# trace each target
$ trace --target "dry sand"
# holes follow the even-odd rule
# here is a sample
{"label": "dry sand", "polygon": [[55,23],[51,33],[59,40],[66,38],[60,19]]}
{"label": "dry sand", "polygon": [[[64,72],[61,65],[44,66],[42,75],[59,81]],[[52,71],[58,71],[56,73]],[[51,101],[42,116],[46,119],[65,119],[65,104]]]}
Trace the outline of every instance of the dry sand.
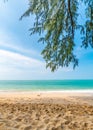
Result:
{"label": "dry sand", "polygon": [[93,130],[93,94],[83,93],[61,93],[56,92],[46,93],[39,92],[35,93],[29,92],[10,92],[12,93],[6,92],[0,92],[0,130]]}

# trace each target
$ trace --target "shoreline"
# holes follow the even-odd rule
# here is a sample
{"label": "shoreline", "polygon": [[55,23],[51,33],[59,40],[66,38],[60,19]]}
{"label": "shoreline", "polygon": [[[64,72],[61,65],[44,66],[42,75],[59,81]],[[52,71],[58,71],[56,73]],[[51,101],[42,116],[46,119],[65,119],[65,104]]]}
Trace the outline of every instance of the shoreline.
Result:
{"label": "shoreline", "polygon": [[[71,103],[83,103],[81,104],[85,103],[93,105],[93,92],[86,92],[82,91],[84,92],[78,91],[79,92],[69,91],[66,92],[62,91],[46,91],[48,92],[42,91],[33,92],[31,91],[27,92],[25,91],[17,92],[19,91],[15,92],[16,91],[11,92],[7,91],[9,92],[0,92],[0,102],[4,101],[5,102],[9,102],[7,103],[12,102],[10,103],[17,102],[23,102],[25,101],[31,103],[29,102],[41,103],[39,102],[45,103],[49,102],[52,103],[57,104],[62,102],[63,104],[63,100],[67,102],[66,103],[70,102]],[[53,102],[50,101],[52,100]]]}
{"label": "shoreline", "polygon": [[52,98],[58,98],[63,99],[64,97],[68,98],[71,97],[75,97],[73,98],[78,97],[83,97],[81,98],[86,97],[92,97],[93,95],[93,91],[89,91],[91,90],[87,91],[0,91],[0,98],[11,99],[12,97],[14,101],[16,97],[17,98],[19,99],[21,98],[25,99],[23,98],[29,99],[27,98],[31,99],[35,99],[38,98],[36,99],[45,98],[49,98],[47,99]]}
{"label": "shoreline", "polygon": [[72,95],[75,94],[79,94],[77,95],[81,94],[85,94],[83,95],[88,94],[93,94],[93,90],[60,90],[62,91],[58,90],[48,90],[42,91],[44,90],[37,91],[39,90],[35,91],[29,91],[31,90],[27,91],[21,90],[20,91],[18,90],[14,91],[16,90],[0,90],[0,94],[69,94],[67,95],[72,94]]}
{"label": "shoreline", "polygon": [[80,89],[76,90],[0,90],[0,93],[4,92],[5,93],[13,93],[11,92],[16,93],[21,93],[19,92],[24,93],[93,93],[93,89],[88,89],[82,90],[84,89]]}

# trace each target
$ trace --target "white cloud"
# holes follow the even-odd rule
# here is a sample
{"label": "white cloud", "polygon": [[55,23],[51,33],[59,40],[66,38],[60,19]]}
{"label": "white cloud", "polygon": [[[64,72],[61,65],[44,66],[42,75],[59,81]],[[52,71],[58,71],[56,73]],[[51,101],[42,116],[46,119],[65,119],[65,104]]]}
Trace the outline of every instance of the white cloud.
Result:
{"label": "white cloud", "polygon": [[[44,65],[44,63],[38,60],[31,58],[25,56],[20,54],[4,50],[0,50],[0,79],[4,79],[7,75],[8,76],[7,79],[9,78],[12,79],[12,78],[15,79],[18,77],[26,77],[26,75],[28,75],[32,73],[30,72],[37,72],[35,71],[43,67]],[[21,75],[23,72],[24,74],[24,75]],[[26,74],[25,76],[25,74],[26,72]]]}
{"label": "white cloud", "polygon": [[56,72],[55,73],[51,73],[50,69],[46,69],[45,67],[45,63],[39,60],[38,60],[31,58],[25,56],[20,54],[9,51],[4,50],[0,50],[0,79],[51,79],[55,78],[56,79],[60,77],[61,74],[62,76],[62,72],[65,72],[72,71],[72,69],[60,69]]}
{"label": "white cloud", "polygon": [[44,63],[38,60],[36,60],[32,58],[30,58],[20,54],[8,51],[2,50],[0,50],[0,63],[3,63],[3,65],[10,66],[11,68],[11,65],[14,69],[16,66],[16,68],[20,67],[25,68],[29,68],[27,69],[31,68],[34,68],[38,66],[40,66]]}
{"label": "white cloud", "polygon": [[2,29],[0,31],[0,47],[5,49],[8,50],[8,49],[11,50],[21,53],[24,53],[24,55],[28,55],[37,58],[35,57],[40,58],[41,58],[41,56],[37,51],[30,49],[31,50],[22,47],[21,45],[21,41],[17,38],[11,33],[10,34],[8,30],[8,33],[6,30]]}

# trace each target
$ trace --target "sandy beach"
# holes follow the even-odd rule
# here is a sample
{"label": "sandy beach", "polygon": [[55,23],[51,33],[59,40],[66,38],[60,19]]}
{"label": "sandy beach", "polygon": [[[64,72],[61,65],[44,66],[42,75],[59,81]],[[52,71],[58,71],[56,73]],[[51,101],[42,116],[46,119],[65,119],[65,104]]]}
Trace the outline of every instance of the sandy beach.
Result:
{"label": "sandy beach", "polygon": [[62,92],[58,93],[59,92],[53,92],[47,93],[43,92],[0,92],[0,130],[93,130],[93,94],[91,93],[66,93]]}

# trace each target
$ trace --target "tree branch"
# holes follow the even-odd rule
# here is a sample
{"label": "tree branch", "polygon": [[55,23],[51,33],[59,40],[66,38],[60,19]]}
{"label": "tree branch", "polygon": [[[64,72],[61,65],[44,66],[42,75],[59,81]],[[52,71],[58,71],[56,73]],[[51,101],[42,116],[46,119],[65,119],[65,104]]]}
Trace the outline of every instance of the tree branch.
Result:
{"label": "tree branch", "polygon": [[74,33],[73,22],[73,18],[71,10],[71,0],[68,0],[68,9],[70,16],[72,29],[72,36],[74,39]]}

